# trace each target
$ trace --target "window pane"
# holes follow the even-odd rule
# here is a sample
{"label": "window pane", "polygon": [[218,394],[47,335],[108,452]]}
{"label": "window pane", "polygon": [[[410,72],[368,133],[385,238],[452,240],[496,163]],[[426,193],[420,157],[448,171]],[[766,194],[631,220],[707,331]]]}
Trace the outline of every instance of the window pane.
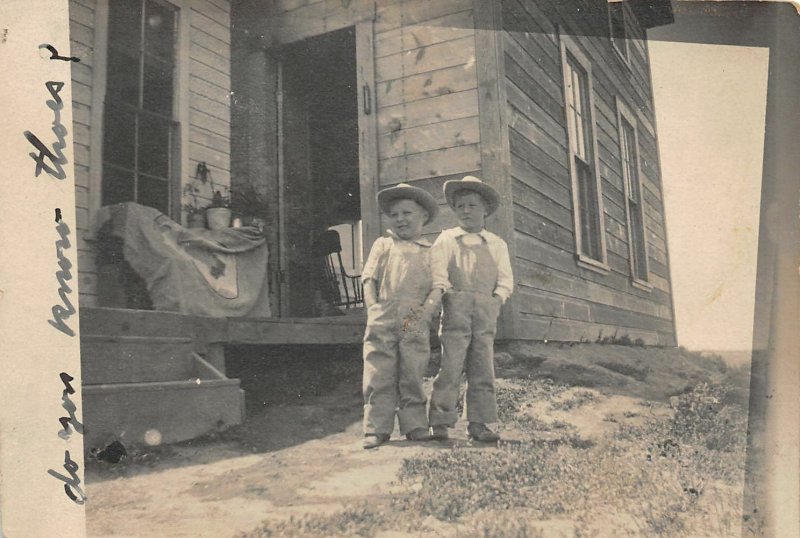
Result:
{"label": "window pane", "polygon": [[627,123],[623,118],[622,123],[622,129],[620,135],[620,154],[623,171],[623,175],[628,196],[631,197],[630,172],[630,153],[628,135],[628,127]]}
{"label": "window pane", "polygon": [[138,107],[139,103],[139,61],[138,56],[130,56],[129,51],[114,47],[109,47],[107,74],[106,102],[125,103]]}
{"label": "window pane", "polygon": [[630,204],[631,222],[631,238],[633,249],[633,258],[634,276],[641,280],[648,280],[646,255],[646,243],[644,231],[644,226],[641,207],[637,204]]}
{"label": "window pane", "polygon": [[167,116],[172,116],[173,74],[172,66],[154,58],[146,56],[144,62],[144,71],[143,108]]}
{"label": "window pane", "polygon": [[578,197],[580,206],[579,213],[581,232],[581,245],[582,253],[596,260],[600,260],[599,220],[597,213],[598,206],[597,201],[596,187],[590,167],[579,159],[575,159],[578,173]]}
{"label": "window pane", "polygon": [[140,176],[139,183],[139,193],[138,202],[139,204],[155,208],[165,214],[169,214],[168,207],[169,200],[168,189],[168,181],[164,180],[151,178],[146,176]]}
{"label": "window pane", "polygon": [[130,49],[133,55],[138,56],[141,42],[142,6],[140,0],[111,0],[109,3],[109,42],[123,49]]}
{"label": "window pane", "polygon": [[170,145],[169,141],[170,127],[170,120],[150,116],[142,113],[139,118],[140,125],[139,134],[139,172],[164,178],[169,178]]}
{"label": "window pane", "polygon": [[575,133],[575,153],[586,161],[588,158],[586,119],[584,114],[585,106],[585,97],[586,93],[584,76],[577,66],[571,64],[575,60],[571,60],[570,63],[572,97],[573,117],[573,126]]}
{"label": "window pane", "polygon": [[132,171],[121,169],[107,164],[103,167],[102,190],[102,204],[106,205],[134,200],[134,183]]}
{"label": "window pane", "polygon": [[135,115],[132,110],[124,106],[114,107],[107,103],[105,110],[103,132],[103,161],[132,170],[135,162]]}
{"label": "window pane", "polygon": [[623,126],[624,135],[627,154],[628,178],[629,197],[634,201],[639,202],[640,193],[639,192],[639,184],[638,169],[636,163],[637,150],[635,140],[635,133],[633,128],[626,122]]}
{"label": "window pane", "polygon": [[624,9],[623,3],[621,2],[610,2],[608,6],[609,10],[609,16],[610,36],[619,50],[627,59],[628,55],[627,38],[627,32],[625,24]]}
{"label": "window pane", "polygon": [[171,64],[174,58],[175,28],[175,11],[166,6],[156,3],[151,0],[147,0],[145,8],[145,44],[144,49],[147,54],[153,55],[167,61]]}

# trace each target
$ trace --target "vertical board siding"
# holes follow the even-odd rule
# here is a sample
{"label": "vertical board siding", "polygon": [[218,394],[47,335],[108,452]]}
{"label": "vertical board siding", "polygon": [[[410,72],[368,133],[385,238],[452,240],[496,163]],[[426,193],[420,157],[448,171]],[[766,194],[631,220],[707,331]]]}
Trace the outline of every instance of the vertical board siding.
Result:
{"label": "vertical board siding", "polygon": [[[517,259],[515,263],[520,295],[519,308],[520,330],[529,337],[572,340],[597,338],[600,333],[641,339],[650,344],[674,344],[669,282],[655,136],[652,92],[649,83],[649,67],[642,28],[634,28],[630,48],[630,66],[626,65],[614,50],[601,20],[578,17],[571,2],[503,0],[504,50],[512,173],[514,181],[514,218],[517,242]],[[576,266],[567,132],[564,108],[558,31],[572,34],[592,64],[595,109],[594,114],[602,193],[609,274],[605,275]],[[615,100],[617,96],[639,113],[640,160],[652,290],[648,291],[633,287],[630,274],[627,225]],[[606,10],[604,6],[592,6],[598,13]]]}
{"label": "vertical board siding", "polygon": [[[189,70],[189,95],[176,95],[177,102],[189,102],[189,112],[188,138],[182,142],[187,145],[189,154],[189,168],[182,171],[181,184],[191,181],[196,165],[205,161],[212,171],[212,177],[216,185],[229,185],[230,178],[230,0],[191,0],[180,10],[179,17],[190,17],[189,55],[188,62],[178,64],[178,70]],[[102,148],[92,146],[92,131],[101,127],[92,125],[92,108],[99,101],[93,90],[94,69],[97,58],[106,61],[106,51],[95,51],[95,0],[69,0],[71,54],[80,57],[81,63],[72,63],[73,111],[73,144],[75,165],[80,304],[86,306],[97,306],[97,282],[96,253],[92,242],[86,240],[92,223],[91,190],[90,180],[92,151],[100,152]],[[210,198],[210,192],[200,198]]]}

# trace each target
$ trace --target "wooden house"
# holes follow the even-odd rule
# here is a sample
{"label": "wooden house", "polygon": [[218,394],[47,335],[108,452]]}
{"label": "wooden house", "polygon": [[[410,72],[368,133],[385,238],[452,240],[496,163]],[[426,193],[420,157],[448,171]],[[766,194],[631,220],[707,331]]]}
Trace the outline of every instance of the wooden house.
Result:
{"label": "wooden house", "polygon": [[[406,181],[434,193],[441,205],[446,205],[441,191],[442,182],[472,173],[499,190],[504,205],[487,223],[508,242],[517,284],[513,298],[502,310],[500,339],[595,341],[615,337],[655,345],[675,345],[661,179],[646,30],[673,20],[669,0],[635,1],[575,0],[69,0],[72,54],[82,59],[72,69],[80,302],[82,311],[85,401],[91,407],[92,390],[115,392],[108,386],[179,382],[186,369],[161,379],[144,367],[86,383],[99,368],[96,358],[129,346],[129,356],[143,360],[158,354],[152,346],[194,343],[193,365],[214,378],[234,409],[238,387],[225,382],[224,343],[358,343],[363,330],[363,317],[341,316],[321,319],[315,306],[312,245],[317,234],[335,226],[340,231],[351,270],[357,272],[365,252],[384,227],[375,201],[377,191],[384,187]],[[218,185],[250,186],[267,198],[268,276],[273,319],[197,319],[173,314],[105,309],[102,269],[90,229],[100,206],[127,200],[158,208],[176,221],[186,222],[184,189],[201,164]],[[424,230],[429,239],[456,223],[448,209]],[[209,408],[205,424],[236,422],[235,412],[220,418]]]}
{"label": "wooden house", "polygon": [[[278,254],[275,274],[276,310],[286,316],[307,315],[308,234],[331,225],[360,222],[362,245],[370,245],[383,229],[374,194],[383,187],[405,181],[429,190],[445,206],[440,186],[446,180],[473,173],[498,188],[505,204],[488,225],[509,242],[518,286],[510,305],[504,309],[502,338],[575,341],[617,336],[659,345],[674,345],[669,270],[653,102],[646,39],[646,28],[672,21],[670,2],[540,1],[421,0],[402,2],[374,0],[277,0],[269,4],[256,1],[235,3],[233,13],[231,181],[256,181],[274,196],[273,243]],[[424,230],[431,239],[455,221],[447,209]]]}

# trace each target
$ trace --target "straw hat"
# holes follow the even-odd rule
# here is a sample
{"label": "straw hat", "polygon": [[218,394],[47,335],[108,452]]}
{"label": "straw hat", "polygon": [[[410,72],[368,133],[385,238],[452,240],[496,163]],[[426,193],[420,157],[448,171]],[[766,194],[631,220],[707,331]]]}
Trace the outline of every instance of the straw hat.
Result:
{"label": "straw hat", "polygon": [[434,220],[438,212],[438,204],[432,195],[425,190],[405,183],[402,183],[379,191],[377,195],[377,201],[381,210],[388,215],[393,202],[399,199],[409,199],[415,201],[425,209],[428,213],[428,219],[424,222],[427,224]]}
{"label": "straw hat", "polygon": [[500,204],[500,199],[496,190],[476,177],[472,176],[465,176],[463,179],[446,181],[443,186],[444,194],[449,205],[454,208],[455,204],[454,197],[455,193],[462,190],[466,190],[476,192],[482,196],[486,203],[487,207],[487,216],[495,212],[498,208]]}

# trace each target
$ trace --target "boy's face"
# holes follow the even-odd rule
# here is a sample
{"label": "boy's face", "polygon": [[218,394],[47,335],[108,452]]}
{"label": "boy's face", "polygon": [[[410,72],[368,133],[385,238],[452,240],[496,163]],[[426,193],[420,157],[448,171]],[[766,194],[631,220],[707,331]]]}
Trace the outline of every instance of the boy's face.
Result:
{"label": "boy's face", "polygon": [[479,193],[466,191],[468,192],[456,193],[454,197],[454,210],[457,218],[462,228],[469,232],[474,233],[480,232],[484,227],[487,210],[485,201]]}
{"label": "boy's face", "polygon": [[399,199],[391,204],[388,215],[391,229],[398,237],[405,240],[418,239],[421,235],[423,226],[429,215],[427,211],[415,201],[408,199]]}

